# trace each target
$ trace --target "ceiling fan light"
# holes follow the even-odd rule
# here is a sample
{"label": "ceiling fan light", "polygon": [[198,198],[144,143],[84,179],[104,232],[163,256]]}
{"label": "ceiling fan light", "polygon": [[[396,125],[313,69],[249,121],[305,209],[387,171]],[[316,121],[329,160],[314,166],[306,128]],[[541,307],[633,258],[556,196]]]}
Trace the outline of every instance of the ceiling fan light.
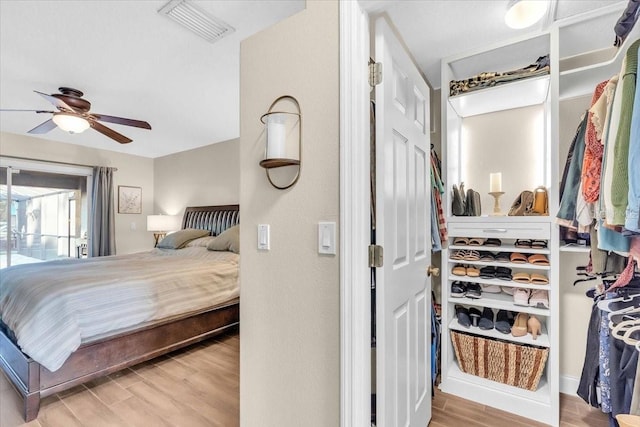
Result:
{"label": "ceiling fan light", "polygon": [[81,133],[88,129],[90,126],[89,122],[85,119],[81,117],[74,115],[63,113],[55,113],[52,119],[57,126],[61,129],[65,131],[73,134],[77,133]]}
{"label": "ceiling fan light", "polygon": [[537,22],[546,14],[549,3],[548,0],[510,0],[507,9],[505,16],[505,22],[510,28],[517,29],[521,29],[529,27]]}

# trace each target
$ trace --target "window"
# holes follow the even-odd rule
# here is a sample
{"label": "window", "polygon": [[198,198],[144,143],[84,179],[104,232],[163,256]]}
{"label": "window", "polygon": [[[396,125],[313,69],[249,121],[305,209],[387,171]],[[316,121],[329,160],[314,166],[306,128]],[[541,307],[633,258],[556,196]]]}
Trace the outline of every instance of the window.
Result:
{"label": "window", "polygon": [[89,232],[89,215],[92,168],[79,166],[0,157],[0,268],[18,264],[38,262],[59,258],[80,257],[86,254]]}

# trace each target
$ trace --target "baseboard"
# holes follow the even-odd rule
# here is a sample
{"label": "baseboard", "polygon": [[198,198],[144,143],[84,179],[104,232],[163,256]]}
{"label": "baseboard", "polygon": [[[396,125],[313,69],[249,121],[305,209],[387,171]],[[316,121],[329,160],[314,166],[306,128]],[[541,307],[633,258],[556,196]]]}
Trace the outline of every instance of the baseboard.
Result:
{"label": "baseboard", "polygon": [[577,396],[577,391],[579,384],[580,379],[574,377],[562,375],[560,377],[560,383],[559,387],[561,393],[567,394],[573,396]]}

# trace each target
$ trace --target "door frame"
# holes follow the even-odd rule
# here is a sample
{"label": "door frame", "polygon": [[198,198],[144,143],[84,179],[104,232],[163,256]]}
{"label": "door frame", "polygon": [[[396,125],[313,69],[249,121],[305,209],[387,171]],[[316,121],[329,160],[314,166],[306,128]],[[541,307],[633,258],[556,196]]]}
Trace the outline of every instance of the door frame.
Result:
{"label": "door frame", "polygon": [[369,16],[361,7],[358,1],[339,1],[340,48],[340,265],[340,290],[341,302],[340,343],[341,388],[340,393],[342,427],[370,426],[371,404],[371,313],[370,270],[368,266],[368,247],[370,243],[370,170],[369,87],[367,75],[369,54]]}

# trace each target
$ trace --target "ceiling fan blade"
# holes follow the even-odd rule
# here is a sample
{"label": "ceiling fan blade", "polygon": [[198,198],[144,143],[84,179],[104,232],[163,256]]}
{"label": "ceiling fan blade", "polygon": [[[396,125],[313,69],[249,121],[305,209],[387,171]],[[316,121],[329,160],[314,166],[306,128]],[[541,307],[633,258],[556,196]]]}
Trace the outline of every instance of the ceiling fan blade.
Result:
{"label": "ceiling fan blade", "polygon": [[57,125],[56,125],[51,118],[32,129],[28,131],[28,133],[35,134],[43,134],[48,132],[55,128],[56,128]]}
{"label": "ceiling fan blade", "polygon": [[89,120],[90,126],[97,131],[114,140],[122,144],[128,143],[132,141],[132,140],[125,136],[109,128],[94,120]]}
{"label": "ceiling fan blade", "polygon": [[51,103],[58,108],[62,110],[65,110],[73,112],[79,112],[62,100],[56,97],[35,90],[33,91],[40,95],[46,99]]}
{"label": "ceiling fan blade", "polygon": [[124,118],[106,115],[101,114],[97,114],[91,113],[91,114],[96,120],[118,124],[123,125],[130,126],[147,129],[151,129],[150,124],[145,121]]}
{"label": "ceiling fan blade", "polygon": [[45,113],[54,113],[54,111],[35,110],[17,109],[0,109],[0,112],[26,112]]}

